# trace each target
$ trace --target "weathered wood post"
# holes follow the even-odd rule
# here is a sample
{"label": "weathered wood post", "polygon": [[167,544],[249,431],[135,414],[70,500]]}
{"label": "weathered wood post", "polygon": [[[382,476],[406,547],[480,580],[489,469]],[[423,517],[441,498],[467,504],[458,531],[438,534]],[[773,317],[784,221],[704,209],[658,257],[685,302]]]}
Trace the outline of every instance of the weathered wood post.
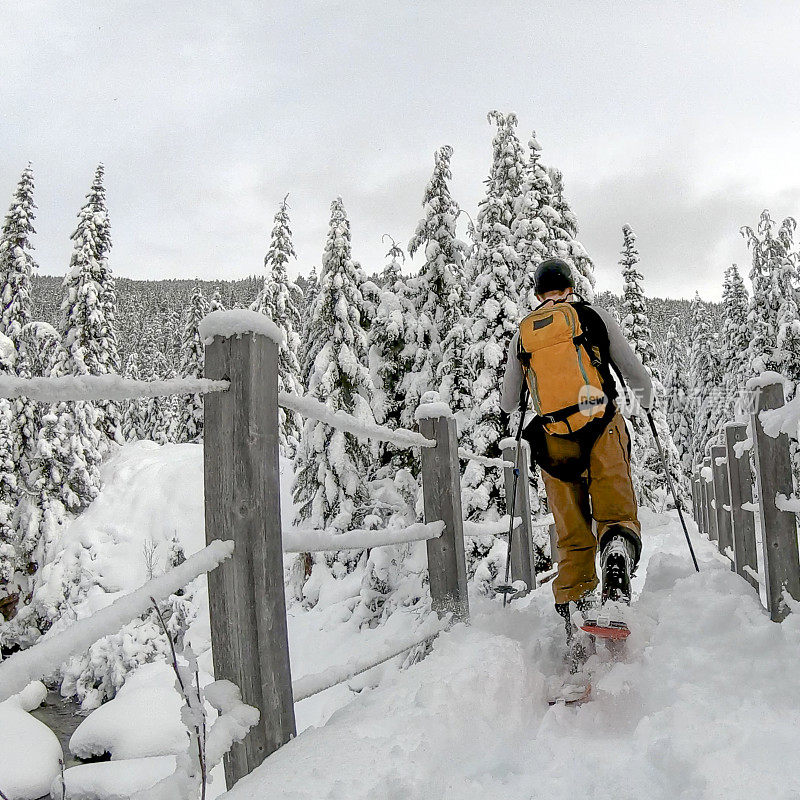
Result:
{"label": "weathered wood post", "polygon": [[758,491],[767,605],[773,621],[781,621],[789,613],[783,604],[782,595],[784,589],[794,598],[800,600],[800,560],[798,556],[797,527],[795,513],[778,509],[775,498],[779,493],[791,498],[793,490],[792,472],[788,437],[782,433],[774,438],[765,434],[759,415],[763,411],[780,407],[784,404],[783,387],[779,382],[760,387],[755,410],[751,418],[754,446],[755,468]]}
{"label": "weathered wood post", "polygon": [[692,505],[692,514],[693,518],[697,523],[698,515],[697,494],[696,487],[695,478],[693,474],[690,478],[691,495]]}
{"label": "weathered wood post", "polygon": [[424,513],[425,522],[445,521],[445,529],[441,536],[427,541],[428,567],[433,609],[440,614],[451,612],[459,619],[468,619],[469,612],[461,498],[460,473],[456,421],[445,404],[434,400],[427,400],[426,395],[415,413],[422,436],[436,441],[436,446],[421,448]]}
{"label": "weathered wood post", "polygon": [[[517,444],[514,438],[502,440],[500,444],[503,459],[515,464],[519,469],[514,506],[514,516],[521,518],[521,524],[513,530],[511,558],[511,581],[521,580],[525,583],[529,591],[536,588],[534,553],[532,542],[532,518],[530,506],[530,488],[529,445],[523,439],[518,461]],[[506,467],[504,471],[506,506],[507,512],[510,513],[514,483],[514,468]]]}
{"label": "weathered wood post", "polygon": [[703,479],[702,484],[704,489],[704,493],[706,508],[706,519],[707,531],[709,538],[713,541],[718,541],[717,525],[715,509],[713,478],[709,471],[711,470],[711,457],[703,459]]}
{"label": "weathered wood post", "polygon": [[705,481],[702,475],[703,466],[701,462],[698,466],[698,486],[701,522],[700,529],[707,537],[709,533],[708,520],[707,495],[705,489]]}
{"label": "weathered wood post", "polygon": [[229,787],[256,768],[270,754],[296,735],[288,646],[284,591],[279,488],[277,379],[279,332],[271,331],[264,316],[253,312],[252,330],[270,333],[230,335],[230,331],[248,327],[232,312],[216,312],[202,321],[201,336],[208,342],[215,331],[223,331],[205,349],[205,374],[207,378],[230,381],[230,390],[204,395],[204,463],[206,540],[234,540],[234,556],[207,576],[215,678],[233,681],[241,689],[244,702],[260,710],[260,721],[226,758],[225,771]]}
{"label": "weathered wood post", "polygon": [[723,444],[711,447],[711,457],[712,477],[716,507],[715,514],[718,536],[718,547],[720,552],[730,559],[731,569],[734,570],[729,489],[727,474],[726,448]]}
{"label": "weathered wood post", "polygon": [[747,440],[747,426],[742,423],[732,423],[725,426],[727,457],[727,466],[732,526],[732,534],[735,572],[744,578],[759,592],[759,581],[743,567],[747,566],[755,572],[758,571],[755,528],[755,516],[753,511],[742,508],[745,503],[752,504],[753,500],[749,455],[745,450],[740,458],[736,457],[735,444]]}
{"label": "weathered wood post", "polygon": [[696,520],[699,532],[706,533],[705,527],[703,501],[702,482],[700,475],[700,468],[698,467],[693,480],[693,484],[696,498],[697,512]]}

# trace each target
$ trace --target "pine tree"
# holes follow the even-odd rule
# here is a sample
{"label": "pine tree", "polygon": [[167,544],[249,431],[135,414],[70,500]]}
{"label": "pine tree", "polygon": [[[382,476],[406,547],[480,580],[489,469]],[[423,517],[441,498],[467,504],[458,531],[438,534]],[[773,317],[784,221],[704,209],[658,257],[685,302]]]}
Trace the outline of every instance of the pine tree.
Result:
{"label": "pine tree", "polygon": [[[630,226],[624,225],[623,230],[624,243],[620,262],[624,282],[621,306],[621,327],[627,339],[650,375],[653,383],[655,401],[651,410],[651,415],[668,464],[673,483],[684,505],[686,500],[684,474],[681,468],[680,457],[671,434],[667,419],[667,411],[662,399],[665,393],[655,364],[656,358],[646,301],[641,286],[643,277],[638,270],[639,255],[635,245],[635,236]],[[638,490],[640,504],[645,505],[656,511],[660,510],[666,502],[668,492],[658,451],[645,416],[640,413],[632,418],[632,468],[634,483]]]}
{"label": "pine tree", "polygon": [[[193,292],[184,327],[181,345],[180,375],[185,378],[201,378],[204,373],[204,344],[200,336],[199,329],[200,322],[208,314],[208,305],[199,286],[196,286]],[[176,442],[188,442],[196,440],[201,436],[203,428],[203,400],[200,394],[180,396],[176,421]]]}
{"label": "pine tree", "polygon": [[[31,365],[22,345],[23,331],[31,318],[31,277],[37,266],[32,255],[33,248],[30,238],[35,232],[33,225],[35,214],[33,174],[29,163],[21,177],[0,235],[0,334],[7,336],[17,355],[12,373],[21,378],[32,377]],[[31,467],[32,451],[31,442],[39,425],[39,405],[23,397],[6,403],[10,427],[7,433],[12,449],[11,453],[19,491],[23,492]]]}
{"label": "pine tree", "polygon": [[[110,224],[106,207],[103,166],[99,164],[86,202],[79,213],[78,227],[71,237],[74,244],[69,270],[64,281],[60,328],[63,340],[62,361],[55,370],[58,375],[93,375],[118,374],[120,366],[115,327],[116,311],[116,298],[114,281],[108,262],[108,255],[111,247]],[[111,400],[96,403],[98,423],[108,441],[121,441],[120,421],[121,415],[117,404]]]}
{"label": "pine tree", "polygon": [[316,268],[312,267],[308,280],[308,288],[305,297],[299,360],[301,369],[301,382],[304,389],[308,389],[310,374],[313,367],[313,359],[310,352],[314,349],[310,334],[312,313],[319,290],[319,281]]}
{"label": "pine tree", "polygon": [[551,168],[548,172],[552,186],[551,206],[554,212],[549,240],[551,249],[549,255],[561,258],[573,267],[575,280],[576,292],[589,301],[593,301],[595,280],[593,264],[582,244],[577,240],[578,230],[577,220],[564,196],[563,175],[559,170]]}
{"label": "pine tree", "polygon": [[[440,389],[443,343],[447,335],[463,316],[462,275],[466,245],[456,237],[456,222],[459,212],[458,206],[451,196],[448,184],[452,177],[450,162],[453,151],[451,147],[445,146],[435,152],[433,174],[426,188],[423,199],[424,218],[419,222],[408,248],[411,255],[423,251],[425,260],[417,275],[408,281],[408,290],[415,314],[415,359],[405,383],[406,397],[405,408],[401,420],[404,427],[413,427],[414,414],[423,394],[428,391]],[[446,395],[444,399],[449,402],[452,398]]]}
{"label": "pine tree", "polygon": [[780,334],[782,301],[786,294],[784,276],[790,275],[792,238],[796,223],[792,218],[784,219],[775,235],[774,229],[775,225],[767,209],[761,213],[757,231],[745,226],[742,231],[752,252],[753,260],[750,276],[753,292],[749,315],[752,332],[748,356],[750,374],[757,375],[766,370],[780,371],[784,360],[783,355],[778,346],[778,339]]}
{"label": "pine tree", "polygon": [[[142,427],[143,437],[159,444],[164,444],[172,440],[174,433],[174,419],[172,406],[168,397],[152,397],[143,401],[142,410]],[[170,369],[162,352],[157,350],[152,337],[147,338],[141,361],[141,378],[149,381],[166,379],[175,375],[170,373]]]}
{"label": "pine tree", "polygon": [[[378,423],[394,428],[401,427],[401,419],[406,402],[406,393],[402,382],[413,367],[416,314],[406,283],[401,273],[401,259],[405,260],[405,255],[400,247],[393,241],[387,255],[387,263],[382,276],[383,289],[374,320],[368,335],[370,371],[375,388],[375,418]],[[392,464],[397,468],[414,468],[413,453],[406,449],[396,449],[384,442],[379,447],[379,459],[382,466]]]}
{"label": "pine tree", "polygon": [[689,381],[691,397],[692,443],[692,460],[695,465],[703,460],[708,442],[720,434],[720,421],[717,417],[717,400],[721,379],[716,339],[710,327],[708,311],[697,293],[692,304],[692,338],[689,369]]}
{"label": "pine tree", "polygon": [[678,338],[676,322],[672,321],[667,335],[666,350],[668,358],[664,380],[664,395],[667,407],[667,419],[674,443],[676,447],[684,475],[691,475],[693,471],[692,456],[692,435],[689,387],[687,375],[688,357],[686,345]]}
{"label": "pine tree", "polygon": [[[125,441],[130,442],[141,440],[146,438],[144,423],[144,401],[136,397],[127,401],[124,409],[122,425],[122,431]],[[132,352],[127,360],[124,377],[129,380],[141,380],[138,353]]]}
{"label": "pine tree", "polygon": [[[481,204],[476,227],[478,242],[472,254],[474,280],[469,303],[472,341],[468,356],[476,375],[472,391],[473,408],[467,440],[475,453],[487,456],[499,456],[499,441],[507,435],[499,403],[508,346],[518,324],[517,294],[513,276],[518,258],[511,244],[511,233],[503,222],[503,207],[498,198],[490,194]],[[502,513],[504,495],[500,473],[471,460],[466,467],[463,480],[464,509],[470,520],[491,511]]]}
{"label": "pine tree", "polygon": [[[374,398],[374,389],[367,367],[367,337],[361,324],[363,299],[357,287],[358,271],[351,252],[350,227],[341,197],[332,202],[330,226],[324,251],[320,290],[315,302],[310,327],[312,370],[307,394],[335,412],[341,410],[366,422],[374,421],[371,404]],[[362,518],[367,500],[366,483],[376,454],[368,440],[329,427],[313,420],[306,420],[296,461],[296,478],[294,494],[300,520],[310,523],[313,527],[347,529]]]}
{"label": "pine tree", "polygon": [[[20,558],[17,535],[13,517],[18,498],[17,474],[14,461],[13,424],[13,412],[11,402],[0,397],[0,603],[9,595],[15,594],[14,577],[20,565]],[[0,375],[13,374],[16,354],[13,343],[7,336],[0,334]]]}
{"label": "pine tree", "polygon": [[749,299],[747,290],[735,264],[726,270],[723,289],[723,314],[720,349],[721,366],[723,371],[722,384],[717,415],[723,421],[733,421],[740,411],[742,396],[748,376],[748,366],[746,358],[751,338],[748,316],[749,310]]}
{"label": "pine tree", "polygon": [[217,311],[225,311],[225,306],[222,301],[221,295],[219,290],[216,290],[213,295],[211,300],[209,304],[209,313]]}
{"label": "pine tree", "polygon": [[[251,309],[267,316],[275,322],[284,333],[284,340],[279,350],[278,377],[279,391],[302,395],[301,372],[298,355],[301,345],[300,339],[301,323],[300,308],[296,305],[299,289],[288,277],[287,264],[291,258],[296,258],[289,223],[287,201],[285,197],[275,216],[270,245],[264,263],[267,272],[262,288]],[[280,452],[291,459],[297,450],[301,421],[295,411],[279,408]]]}
{"label": "pine tree", "polygon": [[516,225],[512,232],[515,238],[515,246],[521,265],[517,275],[516,285],[519,296],[520,310],[523,314],[537,306],[538,302],[535,295],[534,278],[536,267],[549,256],[551,249],[550,236],[555,224],[556,213],[550,204],[552,199],[553,190],[549,175],[546,169],[540,162],[541,147],[534,132],[529,142],[529,157],[524,173],[516,216]]}

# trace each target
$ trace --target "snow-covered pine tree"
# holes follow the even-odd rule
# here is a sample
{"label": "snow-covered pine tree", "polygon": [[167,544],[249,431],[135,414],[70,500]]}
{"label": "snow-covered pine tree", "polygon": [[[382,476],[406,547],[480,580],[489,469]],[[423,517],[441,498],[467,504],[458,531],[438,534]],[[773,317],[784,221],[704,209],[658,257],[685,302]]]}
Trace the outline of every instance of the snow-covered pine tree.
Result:
{"label": "snow-covered pine tree", "polygon": [[529,157],[524,171],[520,195],[516,212],[516,224],[512,232],[515,238],[515,246],[520,262],[516,282],[519,299],[521,316],[538,305],[533,284],[535,271],[539,263],[547,258],[551,251],[550,236],[555,224],[557,213],[550,205],[553,191],[548,172],[540,162],[541,147],[534,131],[528,144],[529,148]]}
{"label": "snow-covered pine tree", "polygon": [[[28,378],[33,375],[29,359],[22,345],[23,330],[31,318],[31,278],[36,266],[32,253],[31,235],[35,233],[33,225],[36,207],[33,198],[34,185],[31,165],[28,164],[21,177],[0,234],[0,334],[7,336],[16,352],[13,372],[19,377]],[[18,398],[5,404],[10,414],[12,457],[20,491],[24,489],[31,467],[35,437],[39,424],[39,405],[26,398]]]}
{"label": "snow-covered pine tree", "polygon": [[[367,366],[367,336],[361,325],[363,299],[357,287],[358,271],[352,258],[350,227],[341,197],[332,202],[330,226],[324,251],[320,290],[314,305],[309,336],[313,344],[309,354],[313,364],[307,395],[335,411],[341,410],[366,422],[374,421],[372,406],[374,389]],[[369,441],[312,420],[306,420],[296,461],[296,474],[294,494],[299,520],[317,528],[348,529],[363,518],[367,501],[367,480],[374,464],[376,453]]]}
{"label": "snow-covered pine tree", "polygon": [[[142,421],[144,437],[159,444],[165,444],[172,440],[174,433],[174,419],[173,408],[169,397],[154,397],[143,400]],[[156,349],[151,337],[145,341],[145,348],[143,352],[140,366],[142,379],[150,381],[166,379],[174,376],[162,352]]]}
{"label": "snow-covered pine tree", "polygon": [[225,306],[222,300],[221,295],[219,290],[216,290],[213,295],[209,304],[209,313],[217,311],[225,311]]}
{"label": "snow-covered pine tree", "polygon": [[[450,162],[453,152],[451,146],[443,146],[434,153],[434,170],[423,197],[424,218],[420,220],[407,248],[412,256],[419,250],[423,253],[425,260],[417,275],[408,281],[408,292],[415,311],[415,352],[414,362],[404,384],[406,399],[401,419],[403,427],[413,427],[415,411],[423,394],[428,391],[440,391],[440,367],[443,357],[443,343],[448,333],[461,321],[464,314],[462,275],[466,245],[456,237],[456,222],[459,212],[458,206],[451,196],[448,184],[452,177]],[[459,358],[455,349],[458,342],[452,342],[450,358]],[[444,401],[449,402],[453,399],[445,394]]]}
{"label": "snow-covered pine tree", "polygon": [[[181,344],[180,375],[185,378],[201,378],[204,373],[204,345],[199,332],[199,324],[208,312],[208,305],[200,287],[196,286],[193,291],[185,322]],[[201,394],[179,396],[176,423],[176,441],[181,442],[195,441],[201,436],[203,428],[203,402]],[[130,422],[126,415],[124,427],[130,427]],[[129,361],[129,367],[136,366]]]}
{"label": "snow-covered pine tree", "polygon": [[[68,273],[64,280],[60,330],[63,338],[62,362],[55,371],[60,375],[98,375],[118,373],[120,365],[115,331],[116,299],[114,280],[108,262],[108,256],[111,246],[110,225],[106,204],[103,166],[99,164],[86,202],[78,215],[78,227],[72,235],[74,245]],[[108,441],[122,441],[120,428],[121,414],[117,404],[112,401],[103,401],[96,404],[97,423]]]}
{"label": "snow-covered pine tree", "polygon": [[[481,203],[476,226],[477,243],[472,254],[473,287],[469,299],[472,341],[468,357],[476,375],[472,391],[472,411],[467,438],[470,448],[480,456],[499,456],[499,443],[507,434],[499,403],[508,345],[518,325],[517,294],[513,276],[517,265],[517,255],[512,244],[512,234],[503,221],[503,205],[495,195],[489,194]],[[462,485],[464,513],[471,520],[488,514],[503,514],[504,496],[501,472],[484,466],[471,460],[465,469]]]}
{"label": "snow-covered pine tree", "polygon": [[726,269],[723,288],[722,329],[720,339],[720,361],[722,372],[722,382],[717,413],[718,418],[724,422],[733,421],[741,411],[741,402],[748,377],[748,364],[746,358],[751,338],[748,316],[749,310],[749,296],[736,264]]}
{"label": "snow-covered pine tree", "polygon": [[564,195],[563,176],[559,170],[550,167],[548,171],[552,186],[551,206],[555,213],[553,217],[549,240],[551,248],[550,255],[560,257],[575,269],[576,290],[582,297],[591,302],[594,296],[594,266],[582,244],[577,240],[578,230],[577,220]]}
{"label": "snow-covered pine tree", "polygon": [[[144,420],[144,399],[133,398],[127,401],[124,408],[122,426],[122,432],[125,441],[130,442],[146,439]],[[141,376],[138,353],[134,351],[129,356],[125,367],[124,378],[131,380],[141,380]]]}
{"label": "snow-covered pine tree", "polygon": [[316,268],[312,267],[307,283],[308,287],[304,300],[303,321],[301,331],[301,342],[299,358],[301,370],[301,382],[304,389],[308,388],[310,375],[313,365],[313,359],[310,355],[313,349],[313,343],[310,338],[311,321],[316,298],[319,291],[319,280]]}
{"label": "snow-covered pine tree", "polygon": [[[638,271],[639,255],[635,245],[635,236],[630,226],[626,225],[622,228],[624,240],[620,263],[622,268],[623,286],[621,305],[621,327],[627,339],[651,376],[656,398],[651,413],[668,465],[674,486],[680,494],[685,505],[685,480],[678,452],[670,431],[663,399],[665,393],[655,364],[656,358],[646,301],[641,285],[644,276]],[[648,421],[642,413],[631,418],[632,436],[632,468],[634,483],[639,493],[639,502],[655,511],[661,510],[666,503],[668,490],[656,445],[653,441]]]}
{"label": "snow-covered pine tree", "polygon": [[782,277],[790,272],[789,267],[793,235],[796,224],[794,218],[787,218],[780,224],[776,236],[774,223],[768,210],[763,210],[756,231],[749,227],[742,228],[753,258],[750,276],[753,292],[749,313],[752,336],[748,353],[750,375],[757,375],[766,370],[781,371],[783,357],[778,348],[782,299],[784,293]]}
{"label": "snow-covered pine tree", "polygon": [[689,369],[690,405],[690,417],[692,421],[692,461],[695,465],[701,462],[705,456],[705,450],[709,440],[718,436],[720,432],[720,421],[717,416],[718,405],[717,401],[721,380],[716,338],[711,328],[708,310],[697,292],[692,305],[692,336]]}
{"label": "snow-covered pine tree", "polygon": [[673,319],[668,332],[666,350],[668,359],[664,379],[664,397],[667,408],[667,419],[678,454],[684,475],[689,476],[693,473],[692,456],[692,441],[691,408],[688,378],[688,353],[686,345],[678,336],[676,323]]}
{"label": "snow-covered pine tree", "polygon": [[[401,272],[401,260],[406,259],[403,250],[393,241],[387,255],[387,262],[381,278],[383,287],[377,311],[368,335],[370,372],[376,390],[374,407],[376,422],[394,428],[401,427],[401,419],[406,402],[406,394],[403,383],[414,362],[415,325],[416,315],[406,282]],[[379,446],[379,460],[381,467],[391,464],[396,468],[414,468],[414,460],[412,452],[406,449],[398,449],[382,442]]]}
{"label": "snow-covered pine tree", "polygon": [[[289,221],[287,199],[284,198],[275,216],[270,245],[263,264],[267,270],[261,290],[250,308],[269,317],[284,332],[284,340],[279,350],[278,377],[278,390],[302,395],[301,373],[299,360],[301,323],[300,309],[296,304],[299,288],[288,278],[287,265],[290,259],[295,258]],[[295,412],[280,407],[279,412],[280,438],[280,450],[285,457],[293,458],[297,450],[301,424],[301,420]]]}
{"label": "snow-covered pine tree", "polygon": [[[13,602],[13,598],[17,594],[14,579],[21,563],[17,533],[13,518],[18,499],[17,473],[14,462],[13,417],[12,404],[7,400],[0,397],[0,613],[0,619],[11,611],[7,604]],[[14,374],[16,354],[12,341],[5,334],[0,334],[0,375]]]}

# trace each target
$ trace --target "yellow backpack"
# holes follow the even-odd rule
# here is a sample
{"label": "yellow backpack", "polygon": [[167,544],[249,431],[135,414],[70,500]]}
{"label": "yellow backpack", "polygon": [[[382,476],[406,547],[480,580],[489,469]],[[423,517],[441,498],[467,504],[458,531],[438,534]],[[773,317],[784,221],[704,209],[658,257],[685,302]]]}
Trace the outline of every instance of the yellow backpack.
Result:
{"label": "yellow backpack", "polygon": [[559,435],[568,435],[578,432],[593,420],[604,415],[611,401],[604,390],[603,368],[600,349],[588,340],[577,309],[572,302],[546,302],[522,320],[519,327],[519,357],[526,376],[534,409],[547,433]]}

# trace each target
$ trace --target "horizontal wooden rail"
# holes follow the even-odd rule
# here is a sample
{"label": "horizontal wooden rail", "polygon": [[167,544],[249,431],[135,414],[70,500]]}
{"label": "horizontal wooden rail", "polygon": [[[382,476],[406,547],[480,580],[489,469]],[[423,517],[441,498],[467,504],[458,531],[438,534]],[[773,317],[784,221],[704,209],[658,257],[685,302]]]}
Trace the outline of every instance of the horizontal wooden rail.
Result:
{"label": "horizontal wooden rail", "polygon": [[445,531],[445,522],[439,521],[430,523],[417,523],[405,528],[392,529],[362,530],[356,529],[342,532],[296,528],[283,529],[283,549],[284,553],[327,552],[346,550],[359,550],[436,539]]}

